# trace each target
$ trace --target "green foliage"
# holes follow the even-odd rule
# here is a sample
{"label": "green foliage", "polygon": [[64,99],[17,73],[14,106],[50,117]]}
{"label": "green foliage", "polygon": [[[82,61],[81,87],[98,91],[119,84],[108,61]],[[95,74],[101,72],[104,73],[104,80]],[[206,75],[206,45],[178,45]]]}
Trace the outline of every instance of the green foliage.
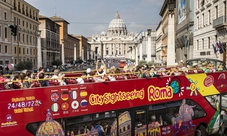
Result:
{"label": "green foliage", "polygon": [[20,71],[25,69],[30,70],[32,69],[33,65],[31,61],[21,61],[23,62],[19,62],[19,64],[17,64],[15,68],[16,68],[16,70]]}
{"label": "green foliage", "polygon": [[142,60],[138,62],[138,65],[144,65],[148,63],[144,60]]}
{"label": "green foliage", "polygon": [[80,64],[84,61],[82,59],[79,59],[75,62]]}
{"label": "green foliage", "polygon": [[52,65],[54,65],[58,66],[62,65],[62,61],[60,60],[54,60],[52,63]]}
{"label": "green foliage", "polygon": [[131,62],[135,62],[135,60],[134,59],[126,58],[127,62],[129,59]]}

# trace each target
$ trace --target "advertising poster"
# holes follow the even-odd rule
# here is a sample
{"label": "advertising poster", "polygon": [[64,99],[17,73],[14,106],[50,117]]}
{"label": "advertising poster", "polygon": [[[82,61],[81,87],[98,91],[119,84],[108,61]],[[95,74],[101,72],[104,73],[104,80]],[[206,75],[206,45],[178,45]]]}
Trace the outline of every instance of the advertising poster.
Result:
{"label": "advertising poster", "polygon": [[180,24],[186,17],[186,0],[178,0],[178,24]]}

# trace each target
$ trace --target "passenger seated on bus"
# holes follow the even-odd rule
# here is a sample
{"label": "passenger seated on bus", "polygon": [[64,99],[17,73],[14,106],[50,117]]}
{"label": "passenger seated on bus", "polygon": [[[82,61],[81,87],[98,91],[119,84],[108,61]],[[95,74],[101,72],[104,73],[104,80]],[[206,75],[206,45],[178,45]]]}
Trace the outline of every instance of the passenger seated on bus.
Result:
{"label": "passenger seated on bus", "polygon": [[39,76],[39,82],[41,87],[48,86],[48,85],[47,81],[49,80],[45,80],[45,77],[44,73],[40,73]]}
{"label": "passenger seated on bus", "polygon": [[149,123],[149,127],[151,125],[153,127],[159,127],[163,125],[162,117],[160,115],[160,124],[157,120],[156,122],[156,117],[157,116],[153,115],[151,117],[151,122]]}
{"label": "passenger seated on bus", "polygon": [[[98,75],[103,76],[106,74],[106,70],[107,71],[105,62],[102,60],[98,60],[96,63],[96,70]],[[101,65],[99,69],[98,66],[101,61]]]}
{"label": "passenger seated on bus", "polygon": [[84,82],[84,78],[86,78],[86,73],[83,72],[80,78],[79,76],[76,80],[78,84],[83,84]]}
{"label": "passenger seated on bus", "polygon": [[11,81],[3,76],[3,72],[4,71],[0,70],[0,90],[5,90],[4,84],[7,84],[5,82]]}
{"label": "passenger seated on bus", "polygon": [[174,109],[173,108],[169,108],[169,114],[168,112],[165,116],[165,121],[169,124],[174,124],[174,120],[175,118],[174,113]]}
{"label": "passenger seated on bus", "polygon": [[216,72],[216,70],[213,63],[211,61],[208,65],[208,67],[210,70],[210,72]]}
{"label": "passenger seated on bus", "polygon": [[97,129],[98,131],[98,136],[105,136],[105,131],[103,127],[101,125],[101,121],[99,120],[97,121],[96,121],[91,125],[95,128],[93,129]]}
{"label": "passenger seated on bus", "polygon": [[65,75],[60,73],[60,70],[59,69],[55,69],[53,73],[54,73],[52,77],[50,78],[55,79],[56,79],[57,82],[61,85],[66,85],[66,84],[63,79],[62,81],[62,79]]}
{"label": "passenger seated on bus", "polygon": [[151,78],[150,72],[150,68],[147,68],[142,74],[142,78]]}

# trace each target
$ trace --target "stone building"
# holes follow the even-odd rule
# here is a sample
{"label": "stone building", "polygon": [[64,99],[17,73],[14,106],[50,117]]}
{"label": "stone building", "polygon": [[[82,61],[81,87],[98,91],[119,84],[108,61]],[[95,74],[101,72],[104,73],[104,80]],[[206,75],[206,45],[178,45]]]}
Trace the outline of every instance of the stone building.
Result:
{"label": "stone building", "polygon": [[165,50],[165,52],[161,57],[162,62],[168,66],[172,66],[176,64],[176,60],[175,45],[175,39],[176,23],[175,16],[176,12],[175,10],[176,4],[176,0],[165,0],[162,7],[160,12],[159,14],[162,18],[161,23],[162,27],[162,31],[163,35],[161,36],[162,38],[162,45],[161,47],[164,52]]}
{"label": "stone building", "polygon": [[[16,64],[21,61],[32,61],[33,65],[33,66],[37,65],[37,36],[39,21],[38,23],[38,18],[39,10],[34,7],[25,1],[23,0],[5,0],[0,2],[0,55],[0,64],[7,64],[9,63]],[[11,33],[11,29],[7,26],[10,25],[17,26],[17,35],[12,37]]]}
{"label": "stone building", "polygon": [[49,67],[53,64],[50,64],[55,60],[60,60],[60,45],[59,36],[60,38],[59,30],[60,26],[56,23],[47,17],[43,16],[44,15],[39,15],[39,23],[40,21],[39,29],[41,32],[41,37],[42,61],[42,67],[47,68],[45,67]]}
{"label": "stone building", "polygon": [[127,30],[126,24],[124,22],[120,17],[119,13],[117,11],[114,18],[110,23],[107,31],[102,31],[101,34],[93,34],[90,42],[91,46],[91,52],[94,52],[94,57],[96,61],[99,58],[131,58],[131,56],[135,56],[135,51],[133,51],[134,55],[131,55],[129,50],[135,47],[135,38],[137,35],[137,34]]}
{"label": "stone building", "polygon": [[79,47],[79,39],[78,39],[75,37],[69,34],[68,33],[68,25],[69,23],[67,21],[60,17],[56,16],[52,16],[51,18],[50,16],[50,19],[57,23],[59,26],[60,24],[60,43],[61,47],[60,45],[61,59],[63,64],[71,62],[73,59],[74,61],[74,51],[76,48],[76,53],[77,55],[81,51]]}
{"label": "stone building", "polygon": [[193,42],[194,24],[194,0],[192,1],[182,0],[176,2],[176,41],[176,62],[181,62],[181,61],[185,62],[188,59],[192,59],[193,57]]}
{"label": "stone building", "polygon": [[[196,0],[194,3],[194,33],[194,49],[193,54],[195,58],[214,58],[225,61],[226,63],[226,45],[227,39],[226,32],[227,34],[226,23],[226,2],[225,0],[219,1],[221,0]],[[220,47],[218,46],[221,45]]]}

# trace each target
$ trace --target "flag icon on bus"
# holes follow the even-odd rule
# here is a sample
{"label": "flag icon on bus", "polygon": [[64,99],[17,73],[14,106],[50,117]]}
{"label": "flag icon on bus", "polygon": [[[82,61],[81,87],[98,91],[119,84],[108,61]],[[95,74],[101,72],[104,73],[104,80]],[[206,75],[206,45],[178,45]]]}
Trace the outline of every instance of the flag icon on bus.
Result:
{"label": "flag icon on bus", "polygon": [[57,112],[58,111],[60,107],[58,103],[54,103],[53,105],[52,103],[51,109],[53,112]]}

